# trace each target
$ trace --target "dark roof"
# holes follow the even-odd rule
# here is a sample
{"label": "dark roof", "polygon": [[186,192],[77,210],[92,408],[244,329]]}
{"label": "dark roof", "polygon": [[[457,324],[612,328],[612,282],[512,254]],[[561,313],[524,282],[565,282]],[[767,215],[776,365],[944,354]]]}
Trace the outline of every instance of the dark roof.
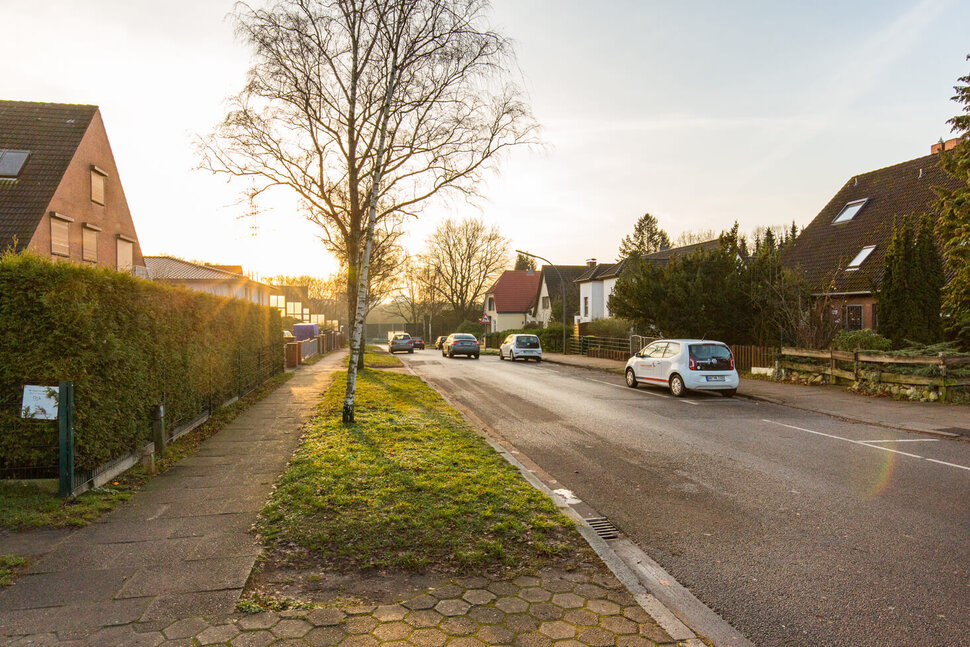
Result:
{"label": "dark roof", "polygon": [[650,254],[645,254],[642,258],[663,266],[665,266],[674,256],[683,255],[687,256],[699,250],[710,250],[717,249],[721,243],[719,239],[712,240],[673,248],[664,249]]}
{"label": "dark roof", "polygon": [[579,283],[618,277],[626,263],[627,258],[617,263],[609,264],[597,264],[593,266],[587,266],[586,271],[576,278],[574,282]]}
{"label": "dark roof", "polygon": [[538,289],[542,276],[541,272],[529,270],[506,270],[486,293],[494,297],[495,311],[499,313],[524,313],[531,310],[538,293]]}
{"label": "dark roof", "polygon": [[151,280],[236,280],[247,278],[241,275],[211,266],[192,262],[168,256],[145,256],[144,260]]}
{"label": "dark roof", "polygon": [[[884,255],[892,234],[893,218],[897,216],[930,214],[935,220],[937,216],[935,205],[937,198],[933,187],[957,188],[961,183],[947,174],[939,165],[939,155],[933,154],[853,177],[844,185],[783,254],[784,262],[790,266],[800,268],[815,289],[838,292],[869,292],[882,279]],[[838,224],[832,224],[847,203],[865,199],[866,203],[851,220]],[[865,246],[876,247],[857,270],[846,271],[846,267]]]}
{"label": "dark roof", "polygon": [[40,222],[93,117],[98,110],[97,106],[10,101],[0,101],[0,149],[26,150],[31,151],[17,179],[0,180],[0,250],[6,249],[16,236],[18,247],[26,247]]}
{"label": "dark roof", "polygon": [[[538,296],[541,292],[542,282],[546,284],[549,297],[552,301],[557,302],[562,298],[562,286],[565,282],[567,310],[571,312],[577,308],[579,301],[579,290],[575,282],[577,278],[587,271],[588,267],[584,265],[541,265],[541,271],[542,279],[537,287],[536,300],[531,311],[535,314],[538,308]],[[562,281],[559,280],[562,275]]]}

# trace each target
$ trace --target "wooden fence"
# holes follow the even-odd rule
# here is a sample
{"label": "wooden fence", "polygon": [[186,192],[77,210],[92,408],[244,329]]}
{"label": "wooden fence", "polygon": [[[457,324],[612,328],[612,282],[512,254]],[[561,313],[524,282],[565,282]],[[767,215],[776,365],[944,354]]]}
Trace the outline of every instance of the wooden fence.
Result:
{"label": "wooden fence", "polygon": [[[970,386],[970,377],[956,377],[948,376],[948,367],[970,364],[970,356],[948,356],[945,352],[935,356],[901,356],[865,351],[854,351],[820,350],[782,347],[779,364],[780,368],[825,375],[832,384],[839,378],[854,381],[865,380],[878,383],[889,383],[937,387],[940,391],[941,399],[947,399],[947,389],[951,387]],[[935,367],[938,374],[930,376],[906,374],[883,371],[881,367],[885,365],[926,365]],[[825,364],[796,361],[789,358],[812,358],[816,360],[825,360]],[[852,371],[842,367],[847,363],[852,363]]]}

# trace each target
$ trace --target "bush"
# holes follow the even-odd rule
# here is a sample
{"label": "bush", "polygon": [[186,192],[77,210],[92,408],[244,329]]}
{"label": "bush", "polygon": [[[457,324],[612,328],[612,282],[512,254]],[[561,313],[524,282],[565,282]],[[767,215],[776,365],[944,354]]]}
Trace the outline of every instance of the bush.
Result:
{"label": "bush", "polygon": [[455,332],[472,334],[479,338],[482,335],[485,329],[484,325],[478,322],[467,320],[461,323],[457,328]]}
{"label": "bush", "polygon": [[[492,348],[497,348],[508,335],[515,334],[533,334],[539,336],[542,349],[554,352],[561,352],[562,340],[562,326],[550,326],[542,329],[529,329],[509,330],[491,333],[487,334],[487,347]],[[567,339],[572,337],[572,327],[567,328]]]}
{"label": "bush", "polygon": [[582,325],[582,336],[591,336],[621,338],[625,338],[629,337],[633,328],[633,324],[627,320],[615,318],[607,318],[603,319],[596,319]]}
{"label": "bush", "polygon": [[892,346],[891,340],[876,333],[870,329],[864,329],[856,331],[841,331],[837,333],[833,341],[833,346],[836,350],[845,351],[866,350],[889,351]]}
{"label": "bush", "polygon": [[282,335],[279,313],[271,308],[154,283],[112,270],[57,262],[29,254],[0,256],[0,466],[57,465],[56,424],[20,419],[20,398],[23,384],[56,384],[60,380],[75,381],[75,462],[77,469],[91,469],[132,450],[151,439],[150,408],[164,399],[169,427],[196,417],[209,403],[218,404],[282,368]]}

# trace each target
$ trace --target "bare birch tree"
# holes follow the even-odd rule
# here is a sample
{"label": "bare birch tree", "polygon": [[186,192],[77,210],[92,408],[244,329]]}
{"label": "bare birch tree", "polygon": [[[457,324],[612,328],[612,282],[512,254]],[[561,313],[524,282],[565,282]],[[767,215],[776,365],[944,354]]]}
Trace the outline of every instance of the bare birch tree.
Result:
{"label": "bare birch tree", "polygon": [[348,263],[348,312],[354,324],[343,421],[353,422],[357,358],[362,349],[362,332],[374,226],[388,219],[416,215],[429,198],[443,192],[472,197],[483,173],[507,147],[535,142],[536,125],[507,72],[513,56],[508,41],[486,25],[487,0],[277,0],[264,10],[240,3],[234,13],[238,32],[254,49],[254,60],[244,89],[233,99],[230,112],[202,144],[202,167],[214,172],[256,179],[260,191],[282,185],[298,194],[308,219],[320,225],[328,248]]}

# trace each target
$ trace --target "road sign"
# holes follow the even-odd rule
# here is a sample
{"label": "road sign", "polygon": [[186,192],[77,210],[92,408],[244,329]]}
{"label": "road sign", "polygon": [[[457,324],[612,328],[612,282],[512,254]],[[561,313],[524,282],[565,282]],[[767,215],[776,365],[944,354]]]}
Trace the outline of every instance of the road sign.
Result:
{"label": "road sign", "polygon": [[481,319],[479,323],[486,324],[490,323],[490,320],[487,314],[484,314]]}

